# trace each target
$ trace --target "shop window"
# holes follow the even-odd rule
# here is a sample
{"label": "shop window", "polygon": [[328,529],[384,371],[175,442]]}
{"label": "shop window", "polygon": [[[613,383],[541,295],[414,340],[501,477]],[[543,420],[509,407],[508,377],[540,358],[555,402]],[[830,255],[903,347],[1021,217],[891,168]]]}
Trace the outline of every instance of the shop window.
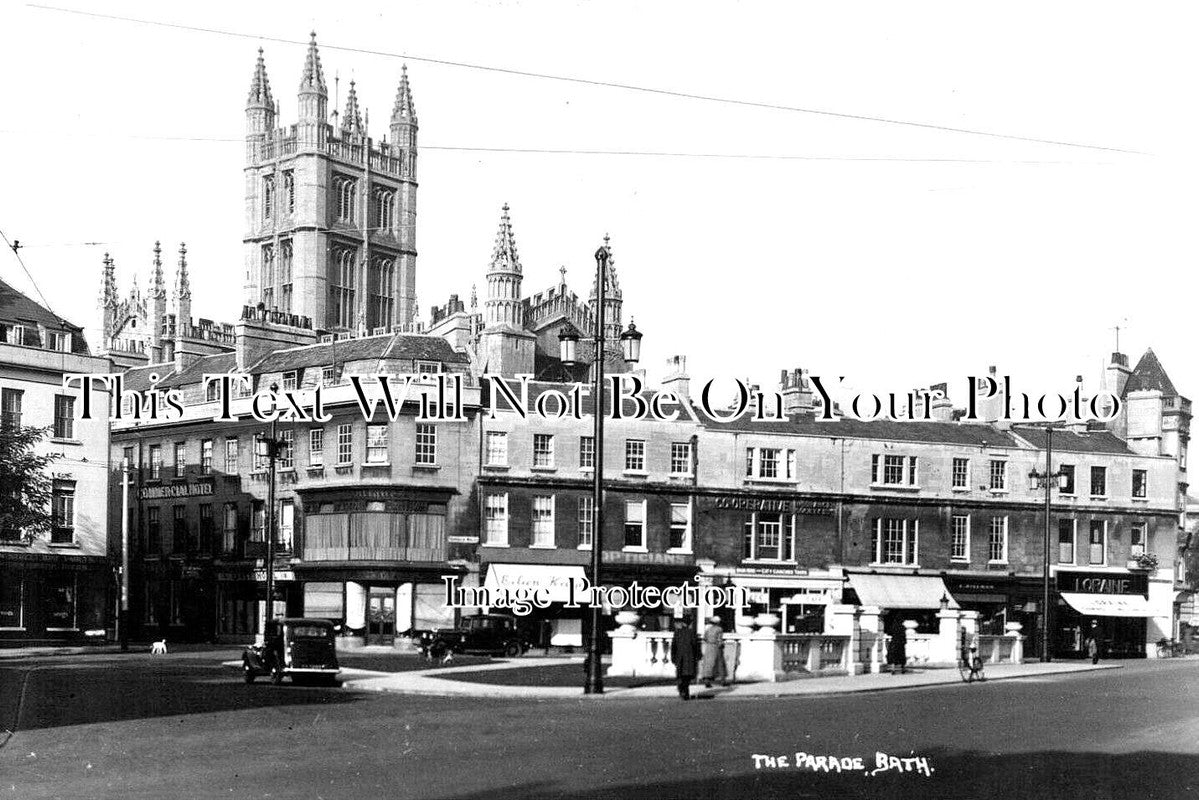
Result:
{"label": "shop window", "polygon": [[55,399],[53,431],[53,438],[62,439],[74,439],[74,397],[62,395],[56,395]]}
{"label": "shop window", "polygon": [[918,561],[918,520],[887,518],[875,518],[872,546],[874,564],[893,564],[916,565]]}
{"label": "shop window", "polygon": [[1106,563],[1107,521],[1093,520],[1090,522],[1089,545],[1089,563],[1093,565],[1102,565]]}
{"label": "shop window", "polygon": [[643,499],[639,501],[626,501],[625,506],[624,539],[624,550],[646,550],[645,525],[645,513],[646,503]]}
{"label": "shop window", "polygon": [[419,465],[436,465],[436,427],[430,423],[417,423],[415,427],[416,431],[415,463]]}
{"label": "shop window", "polygon": [[532,466],[539,468],[554,468],[554,445],[553,436],[549,434],[533,434],[533,461]]}
{"label": "shop window", "polygon": [[1145,554],[1146,550],[1146,539],[1147,527],[1145,523],[1134,523],[1130,529],[1130,553],[1131,557],[1136,558]]}
{"label": "shop window", "polygon": [[1106,486],[1106,467],[1098,466],[1093,466],[1091,469],[1091,489],[1090,494],[1094,497],[1103,497],[1107,495]]}
{"label": "shop window", "polygon": [[532,503],[532,547],[547,548],[555,548],[554,523],[554,498],[550,496],[535,496]]}
{"label": "shop window", "polygon": [[183,618],[182,614],[184,589],[182,581],[176,580],[170,580],[168,584],[169,597],[168,598],[169,624],[173,626],[178,626],[183,624]]}
{"label": "shop window", "polygon": [[1008,547],[1008,516],[992,516],[990,522],[988,545],[988,563],[1006,563]]}
{"label": "shop window", "polygon": [[322,468],[324,464],[324,428],[314,428],[309,430],[309,468]]}
{"label": "shop window", "polygon": [[691,459],[691,444],[688,442],[674,442],[671,444],[670,471],[670,475],[681,475],[685,476],[692,474]]}
{"label": "shop window", "polygon": [[22,578],[9,575],[0,584],[0,630],[9,629],[20,629],[24,628],[23,607],[24,583]]}
{"label": "shop window", "polygon": [[67,577],[52,576],[41,583],[47,630],[63,631],[77,629],[76,577],[72,575]]}
{"label": "shop window", "polygon": [[146,626],[158,626],[159,581],[147,579],[144,585],[143,598],[143,621]]}
{"label": "shop window", "polygon": [[506,432],[494,431],[486,431],[485,457],[487,466],[508,466],[508,441]]}
{"label": "shop window", "polygon": [[989,467],[989,488],[993,491],[1007,491],[1007,460],[991,460]]}
{"label": "shop window", "polygon": [[691,542],[690,505],[686,503],[675,503],[670,505],[670,517],[669,548],[674,551],[690,552],[692,547]]}
{"label": "shop window", "polygon": [[492,546],[508,546],[508,519],[507,506],[508,494],[490,494],[485,497],[484,510],[484,527],[485,539],[484,544]]}
{"label": "shop window", "polygon": [[1147,470],[1135,469],[1132,472],[1132,498],[1147,498]]}
{"label": "shop window", "polygon": [[637,439],[626,439],[625,444],[625,471],[634,472],[645,472],[645,440]]}
{"label": "shop window", "polygon": [[594,498],[590,496],[581,496],[578,501],[578,511],[577,516],[579,544],[579,548],[590,548],[593,542],[594,520]]}
{"label": "shop window", "polygon": [[595,441],[593,436],[581,436],[579,446],[579,461],[580,469],[594,469],[595,463]]}
{"label": "shop window", "polygon": [[952,530],[950,559],[957,561],[969,561],[970,525],[970,515],[953,515],[952,520]]}
{"label": "shop window", "polygon": [[1076,520],[1070,519],[1058,519],[1058,562],[1062,564],[1075,564],[1076,539]]}
{"label": "shop window", "polygon": [[366,464],[388,464],[388,425],[384,424],[367,424]]}
{"label": "shop window", "polygon": [[1075,466],[1062,464],[1059,469],[1061,473],[1060,493],[1063,495],[1075,495]]}
{"label": "shop window", "polygon": [[954,458],[952,462],[952,488],[959,489],[969,489],[969,459],[965,458]]}

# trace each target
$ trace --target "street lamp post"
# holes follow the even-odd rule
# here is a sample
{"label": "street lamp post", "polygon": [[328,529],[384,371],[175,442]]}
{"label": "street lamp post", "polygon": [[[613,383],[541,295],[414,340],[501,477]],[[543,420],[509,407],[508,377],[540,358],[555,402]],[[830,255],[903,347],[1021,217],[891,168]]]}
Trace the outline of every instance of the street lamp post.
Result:
{"label": "street lamp post", "polygon": [[1063,470],[1053,471],[1052,462],[1052,439],[1053,427],[1049,425],[1045,426],[1046,435],[1046,458],[1044,471],[1032,470],[1029,474],[1030,478],[1043,483],[1045,509],[1042,588],[1042,610],[1040,622],[1041,645],[1040,662],[1051,662],[1050,647],[1050,622],[1051,602],[1050,579],[1051,525],[1051,492],[1053,480],[1061,479],[1066,474]]}
{"label": "street lamp post", "polygon": [[[277,434],[277,418],[271,421],[269,440],[259,440],[260,453],[265,454],[269,462],[268,508],[267,507],[266,532],[267,543],[266,552],[266,608],[265,621],[268,622],[274,618],[274,571],[275,549],[275,527],[276,521],[275,508],[276,472],[278,453],[280,444]],[[278,383],[272,383],[270,389],[272,393],[278,393]]]}

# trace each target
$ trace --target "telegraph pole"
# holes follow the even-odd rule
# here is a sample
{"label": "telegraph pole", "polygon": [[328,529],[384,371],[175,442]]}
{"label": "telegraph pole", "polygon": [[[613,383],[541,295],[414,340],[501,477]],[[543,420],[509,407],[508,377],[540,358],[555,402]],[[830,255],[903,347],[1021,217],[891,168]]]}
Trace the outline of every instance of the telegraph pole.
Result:
{"label": "telegraph pole", "polygon": [[127,652],[129,648],[128,635],[129,587],[129,502],[130,464],[128,458],[122,458],[122,549],[120,573],[120,602],[117,623],[121,652]]}

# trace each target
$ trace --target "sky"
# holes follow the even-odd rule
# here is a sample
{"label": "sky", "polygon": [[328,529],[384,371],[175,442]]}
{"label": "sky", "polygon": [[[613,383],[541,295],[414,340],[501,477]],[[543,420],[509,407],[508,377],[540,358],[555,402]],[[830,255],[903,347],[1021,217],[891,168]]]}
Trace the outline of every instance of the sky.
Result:
{"label": "sky", "polygon": [[[948,380],[954,403],[964,405],[965,379],[995,365],[1029,395],[1070,391],[1079,373],[1093,390],[1120,326],[1120,348],[1135,360],[1151,346],[1183,394],[1199,394],[1199,361],[1193,360],[1199,119],[1195,112],[1199,10],[1191,3],[788,3],[484,2],[96,4],[64,1],[59,6],[0,2],[0,66],[5,82],[0,232],[23,243],[21,255],[53,310],[78,324],[93,325],[103,254],[112,253],[122,293],[135,276],[146,287],[154,240],[162,240],[171,278],[179,241],[187,243],[194,316],[233,321],[241,313],[244,227],[244,105],[259,45],[284,124],[293,121],[306,40],[315,29],[331,94],[338,77],[340,106],[353,78],[376,140],[385,134],[402,63],[407,64],[420,125],[416,292],[422,312],[478,285],[480,298],[502,204],[509,203],[528,295],[555,285],[562,265],[573,291],[590,291],[596,246],[609,234],[628,318],[643,331],[643,363],[651,379],[662,376],[667,356],[685,354],[694,380],[743,377],[770,387],[783,369],[802,367],[868,392],[903,391]],[[12,253],[0,251],[0,279],[38,296]],[[512,74],[497,69],[594,81],[583,83]]]}

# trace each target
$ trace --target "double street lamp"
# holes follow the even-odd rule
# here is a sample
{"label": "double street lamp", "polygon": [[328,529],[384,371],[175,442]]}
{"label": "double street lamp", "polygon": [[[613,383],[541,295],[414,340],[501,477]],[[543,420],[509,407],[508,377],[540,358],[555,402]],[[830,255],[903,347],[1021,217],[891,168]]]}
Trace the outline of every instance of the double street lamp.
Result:
{"label": "double street lamp", "polygon": [[[594,419],[593,511],[591,546],[592,556],[590,581],[592,586],[600,586],[602,567],[603,528],[603,498],[602,487],[604,444],[605,303],[606,276],[611,257],[607,244],[596,250],[596,313],[594,321],[595,347],[593,369],[595,406]],[[593,604],[590,609],[590,630],[587,645],[587,672],[584,688],[584,694],[603,694],[601,607]],[[559,333],[560,359],[564,367],[569,368],[578,363],[577,345],[580,338],[578,332],[568,326]],[[640,359],[640,343],[642,335],[630,321],[629,328],[619,336],[623,359],[627,363],[637,363]]]}
{"label": "double street lamp", "polygon": [[1050,579],[1051,525],[1051,490],[1054,482],[1059,481],[1059,488],[1070,473],[1063,470],[1052,471],[1052,439],[1054,427],[1046,425],[1044,429],[1046,433],[1045,466],[1044,472],[1034,469],[1029,472],[1029,477],[1043,486],[1045,510],[1042,588],[1042,612],[1040,618],[1041,649],[1040,662],[1047,662],[1051,660],[1050,651],[1050,622],[1051,602]]}
{"label": "double street lamp", "polygon": [[[256,453],[258,457],[267,459],[269,464],[269,480],[266,525],[266,609],[264,623],[274,618],[274,572],[276,528],[276,519],[275,502],[277,461],[281,450],[285,443],[278,438],[277,418],[271,421],[269,438],[259,437],[256,442]],[[277,383],[272,383],[270,387],[272,394],[277,394],[279,387]]]}

